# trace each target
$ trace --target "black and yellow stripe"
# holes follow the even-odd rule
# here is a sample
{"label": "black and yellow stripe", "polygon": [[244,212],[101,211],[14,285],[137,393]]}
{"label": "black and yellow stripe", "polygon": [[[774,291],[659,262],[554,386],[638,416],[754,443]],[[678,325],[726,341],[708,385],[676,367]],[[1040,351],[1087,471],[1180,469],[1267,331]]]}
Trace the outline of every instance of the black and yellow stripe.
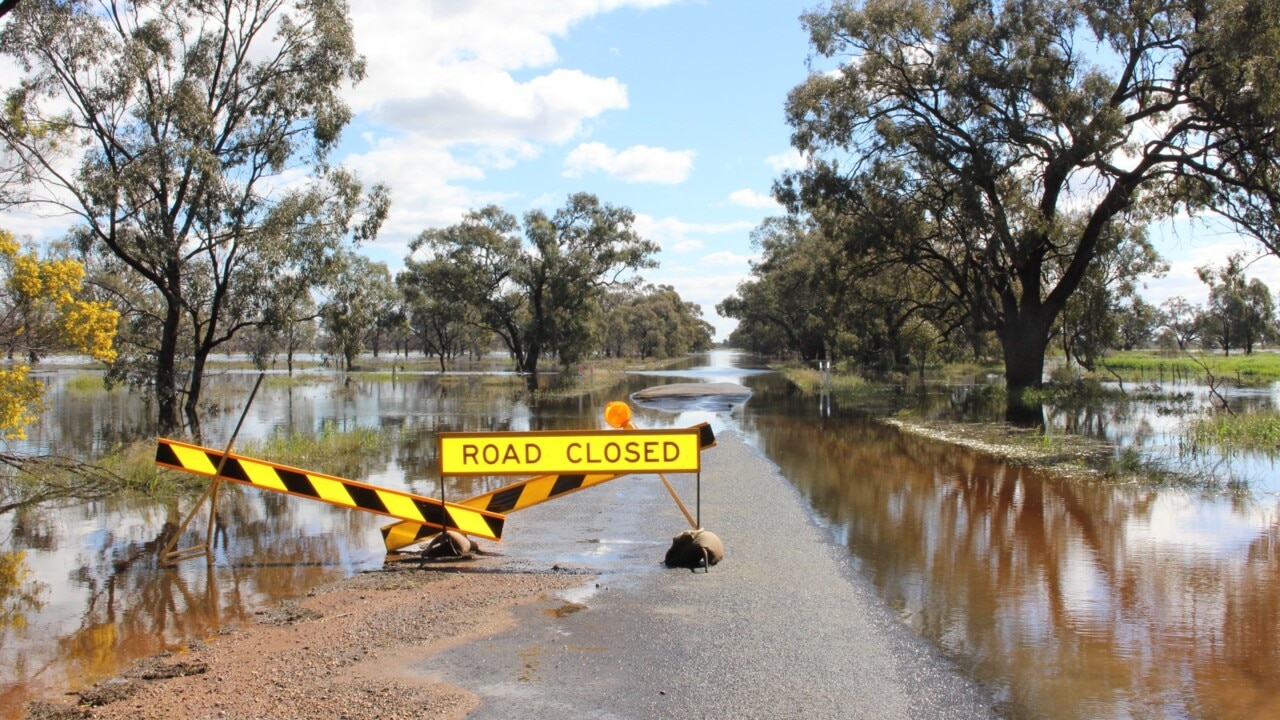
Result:
{"label": "black and yellow stripe", "polygon": [[[604,474],[551,474],[537,476],[461,501],[460,505],[488,512],[506,514],[519,510],[618,478],[631,473],[608,473]],[[387,552],[392,552],[423,541],[438,533],[437,529],[423,526],[413,522],[400,522],[383,526],[382,531]],[[716,445],[714,432],[709,424],[703,423],[697,426],[699,437],[699,450],[703,451]]]}
{"label": "black and yellow stripe", "polygon": [[[388,516],[421,527],[454,530],[469,535],[500,541],[505,519],[503,514],[367,484],[231,454],[222,469],[221,478],[265,489]],[[155,464],[211,477],[217,476],[217,468],[224,454],[220,451],[165,439],[158,439]]]}

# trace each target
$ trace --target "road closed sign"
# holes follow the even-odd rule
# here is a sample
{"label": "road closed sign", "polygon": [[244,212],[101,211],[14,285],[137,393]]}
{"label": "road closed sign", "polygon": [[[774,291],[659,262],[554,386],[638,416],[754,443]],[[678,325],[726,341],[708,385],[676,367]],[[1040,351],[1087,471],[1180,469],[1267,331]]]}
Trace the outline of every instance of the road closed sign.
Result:
{"label": "road closed sign", "polygon": [[700,471],[700,448],[698,428],[663,430],[616,430],[553,432],[439,433],[440,475],[482,475],[692,472]]}

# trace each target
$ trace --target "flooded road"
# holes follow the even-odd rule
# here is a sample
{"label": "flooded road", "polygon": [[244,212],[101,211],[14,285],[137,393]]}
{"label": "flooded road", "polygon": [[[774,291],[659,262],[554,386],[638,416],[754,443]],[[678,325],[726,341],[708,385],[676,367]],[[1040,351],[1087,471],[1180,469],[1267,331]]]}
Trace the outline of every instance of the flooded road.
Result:
{"label": "flooded road", "polygon": [[[241,433],[241,444],[277,432],[313,432],[326,427],[390,427],[398,441],[364,469],[361,480],[429,495],[437,494],[433,433],[442,430],[540,430],[601,428],[603,404],[652,384],[698,380],[741,382],[755,394],[739,407],[637,408],[640,427],[683,427],[706,421],[741,434],[776,463],[809,504],[811,515],[900,618],[964,671],[991,689],[1002,715],[1013,718],[1280,718],[1280,484],[1267,458],[1247,458],[1249,486],[1231,493],[1059,480],[894,430],[855,409],[795,396],[779,376],[736,369],[737,355],[714,352],[708,367],[636,376],[609,395],[529,406],[482,379],[408,375],[338,389],[331,383],[265,383]],[[110,677],[135,659],[241,622],[266,605],[335,577],[382,565],[381,518],[245,488],[224,495],[214,565],[194,561],[169,570],[156,569],[155,551],[161,527],[187,510],[190,502],[160,504],[122,501],[42,506],[0,516],[0,602],[0,718],[21,717],[20,708],[31,696]],[[134,433],[146,411],[129,393],[63,392],[53,378],[50,414],[31,437],[31,448],[84,458]],[[204,427],[208,445],[228,438],[254,376],[224,376],[225,409]],[[501,479],[448,479],[445,490],[453,498],[494,488]],[[1126,436],[1149,452],[1169,439],[1152,426],[1167,414]],[[583,564],[610,562],[569,539]]]}

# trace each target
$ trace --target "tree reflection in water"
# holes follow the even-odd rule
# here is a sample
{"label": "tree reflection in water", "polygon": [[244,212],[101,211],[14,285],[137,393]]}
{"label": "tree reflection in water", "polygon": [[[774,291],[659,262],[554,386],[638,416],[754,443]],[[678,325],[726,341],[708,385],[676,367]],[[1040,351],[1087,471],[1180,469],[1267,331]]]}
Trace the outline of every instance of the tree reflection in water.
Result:
{"label": "tree reflection in water", "polygon": [[1280,563],[1275,553],[1277,526],[1274,507],[1252,500],[1222,501],[1217,494],[1052,478],[1034,470],[1009,467],[976,453],[908,435],[871,421],[756,417],[751,424],[754,437],[847,544],[862,573],[911,626],[996,691],[1001,704],[1012,717],[1280,717]]}

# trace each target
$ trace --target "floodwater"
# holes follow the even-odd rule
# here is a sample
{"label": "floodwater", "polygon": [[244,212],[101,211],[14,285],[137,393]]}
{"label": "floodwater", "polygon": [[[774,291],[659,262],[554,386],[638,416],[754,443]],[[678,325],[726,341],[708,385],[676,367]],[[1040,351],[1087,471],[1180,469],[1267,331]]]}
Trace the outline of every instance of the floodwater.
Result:
{"label": "floodwater", "polygon": [[[709,420],[717,430],[736,429],[777,464],[809,504],[813,517],[900,618],[991,692],[1000,715],[1012,718],[1280,718],[1280,474],[1267,456],[1194,457],[1220,483],[1209,489],[1158,488],[1053,478],[891,429],[863,410],[793,394],[777,375],[743,369],[746,358],[719,351],[683,371],[635,375],[609,395],[529,406],[478,376],[441,380],[431,373],[336,387],[332,382],[265,383],[247,416],[238,445],[279,432],[313,432],[327,428],[390,427],[398,440],[381,457],[358,469],[361,480],[436,496],[434,432],[445,430],[540,430],[601,428],[603,404],[652,384],[697,380],[742,382],[755,393],[743,406],[637,407],[640,427],[682,427]],[[385,561],[378,529],[386,519],[247,488],[234,488],[222,494],[213,565],[197,560],[163,571],[155,563],[160,530],[186,512],[192,500],[162,504],[133,501],[49,504],[0,514],[0,718],[17,718],[29,698],[111,677],[136,659],[242,622],[264,607],[335,577],[378,567]],[[130,393],[65,392],[65,374],[49,376],[51,410],[24,449],[83,458],[139,434],[147,409]],[[1186,401],[1157,401],[1121,412],[1049,409],[1049,432],[1083,432],[1148,458],[1188,459],[1179,446],[1178,419],[1196,406],[1197,388],[1182,388]],[[204,427],[207,445],[219,446],[229,438],[254,378],[247,374],[218,378],[222,409]],[[937,413],[971,412],[971,388],[942,388],[910,400]],[[461,497],[506,483],[498,478],[448,479],[446,496]],[[1239,402],[1274,403],[1271,390],[1238,397]]]}

